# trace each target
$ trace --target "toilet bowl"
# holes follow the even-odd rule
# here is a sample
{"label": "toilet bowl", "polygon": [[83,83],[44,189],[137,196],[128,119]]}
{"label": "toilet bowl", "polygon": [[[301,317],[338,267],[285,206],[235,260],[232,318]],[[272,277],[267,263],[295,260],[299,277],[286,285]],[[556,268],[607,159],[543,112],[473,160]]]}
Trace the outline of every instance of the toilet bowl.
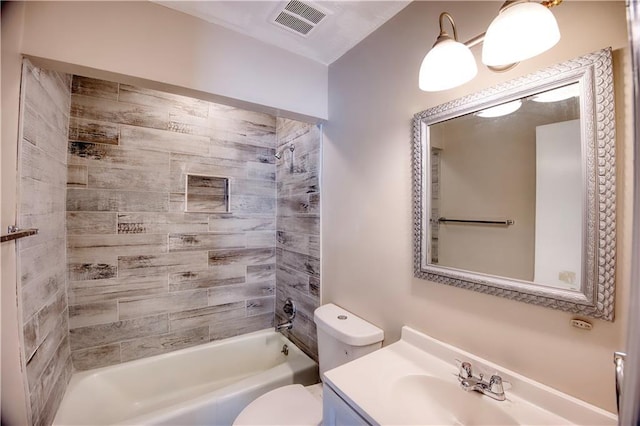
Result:
{"label": "toilet bowl", "polygon": [[[314,318],[317,328],[319,364],[321,380],[324,372],[374,351],[381,347],[384,336],[382,330],[351,313],[333,304],[327,304],[315,309]],[[252,402],[238,415],[233,424],[234,426],[263,425],[293,425],[316,426],[322,424],[322,383],[306,387],[297,384],[280,387],[261,396]]]}

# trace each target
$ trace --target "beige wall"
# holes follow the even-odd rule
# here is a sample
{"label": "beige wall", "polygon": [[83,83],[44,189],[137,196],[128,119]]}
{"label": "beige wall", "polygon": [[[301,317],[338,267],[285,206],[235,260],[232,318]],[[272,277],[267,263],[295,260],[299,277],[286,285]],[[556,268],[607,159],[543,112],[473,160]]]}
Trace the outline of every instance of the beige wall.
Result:
{"label": "beige wall", "polygon": [[[417,89],[417,75],[421,60],[436,38],[439,13],[446,10],[454,16],[461,39],[467,39],[485,30],[500,5],[495,2],[415,2],[333,64],[329,68],[329,117],[323,147],[322,239],[323,243],[323,303],[334,302],[384,328],[387,345],[399,338],[401,326],[405,324],[611,411],[615,410],[611,352],[623,347],[629,274],[631,202],[631,161],[629,64],[626,54],[627,39],[624,2],[566,2],[554,9],[563,37],[554,49],[503,74],[494,74],[482,68],[475,80],[459,88],[439,93],[424,93]],[[571,314],[416,279],[412,274],[411,120],[414,113],[533,71],[609,46],[614,48],[618,129],[618,261],[616,322],[594,321],[593,331],[587,332],[570,327]],[[479,58],[480,46],[471,50]]]}

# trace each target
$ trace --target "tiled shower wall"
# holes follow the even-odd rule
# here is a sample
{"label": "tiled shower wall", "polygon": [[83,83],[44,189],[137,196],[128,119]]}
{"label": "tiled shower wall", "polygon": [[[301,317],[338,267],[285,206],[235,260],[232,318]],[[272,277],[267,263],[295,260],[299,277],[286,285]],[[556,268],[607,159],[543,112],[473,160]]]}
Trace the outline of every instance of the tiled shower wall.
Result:
{"label": "tiled shower wall", "polygon": [[[138,87],[73,76],[68,152],[67,235],[70,345],[74,368],[83,370],[145,357],[273,326],[276,277],[276,121],[274,117]],[[185,173],[230,177],[230,213],[184,213]]]}
{"label": "tiled shower wall", "polygon": [[37,68],[24,61],[21,94],[21,129],[19,173],[19,223],[21,228],[39,228],[37,235],[18,240],[17,245],[20,275],[19,288],[19,301],[23,327],[23,349],[26,366],[30,423],[37,425],[51,424],[72,373],[68,333],[67,294],[65,286],[66,264],[65,241],[65,200],[67,131],[69,118],[71,76]]}
{"label": "tiled shower wall", "polygon": [[320,303],[320,178],[321,127],[287,119],[277,118],[277,146],[282,155],[277,162],[277,186],[278,190],[277,221],[277,278],[276,301],[276,321],[281,322],[286,321],[282,309],[287,297],[293,298],[298,310],[292,330],[285,332],[294,343],[317,360],[317,345],[315,324],[313,320],[313,313]]}

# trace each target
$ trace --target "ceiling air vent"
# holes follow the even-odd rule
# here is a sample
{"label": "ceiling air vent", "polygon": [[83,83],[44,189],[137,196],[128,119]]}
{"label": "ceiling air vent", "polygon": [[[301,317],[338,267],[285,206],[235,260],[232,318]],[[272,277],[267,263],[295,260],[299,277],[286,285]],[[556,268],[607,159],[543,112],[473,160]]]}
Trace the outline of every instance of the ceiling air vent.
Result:
{"label": "ceiling air vent", "polygon": [[319,10],[319,8],[308,3],[305,3],[298,0],[292,0],[285,5],[284,8],[280,8],[276,13],[276,17],[273,21],[274,24],[305,37],[327,16],[327,12]]}

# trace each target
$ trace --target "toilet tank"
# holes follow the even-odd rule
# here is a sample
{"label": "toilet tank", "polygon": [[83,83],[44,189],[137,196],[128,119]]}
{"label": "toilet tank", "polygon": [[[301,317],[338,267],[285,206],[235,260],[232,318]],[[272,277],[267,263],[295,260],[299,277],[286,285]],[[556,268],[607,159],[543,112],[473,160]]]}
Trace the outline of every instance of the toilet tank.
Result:
{"label": "toilet tank", "polygon": [[324,372],[379,349],[384,338],[383,330],[334,304],[326,304],[316,309],[314,315],[314,321],[317,327],[318,350],[320,374],[321,378]]}

